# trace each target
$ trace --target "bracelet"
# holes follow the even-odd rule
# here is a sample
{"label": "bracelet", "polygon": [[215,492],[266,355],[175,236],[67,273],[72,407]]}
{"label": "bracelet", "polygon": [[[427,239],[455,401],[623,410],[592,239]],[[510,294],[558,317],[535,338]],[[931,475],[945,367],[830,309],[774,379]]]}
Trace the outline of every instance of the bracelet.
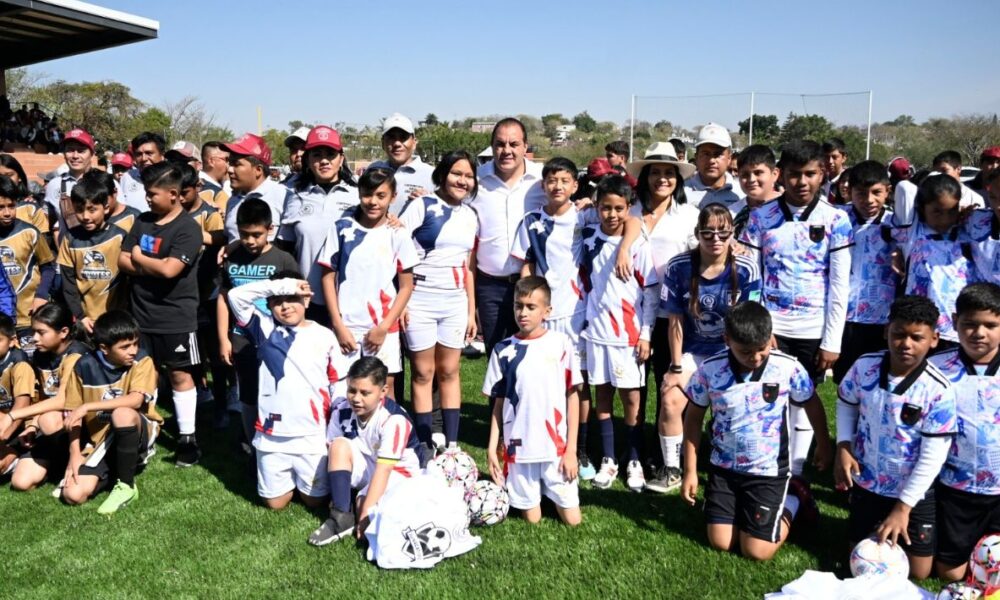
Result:
{"label": "bracelet", "polygon": [[671,364],[668,368],[668,372],[672,374],[679,374],[683,372],[683,367],[680,365]]}

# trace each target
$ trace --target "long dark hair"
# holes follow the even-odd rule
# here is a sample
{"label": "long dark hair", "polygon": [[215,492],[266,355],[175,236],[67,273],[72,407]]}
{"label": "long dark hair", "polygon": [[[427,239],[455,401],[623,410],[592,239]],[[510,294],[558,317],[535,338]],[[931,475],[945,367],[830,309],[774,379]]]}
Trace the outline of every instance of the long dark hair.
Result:
{"label": "long dark hair", "polygon": [[[303,154],[302,161],[302,168],[295,183],[295,190],[300,192],[317,183],[314,175],[312,171],[308,166],[309,156],[313,149],[309,149]],[[338,182],[356,187],[357,183],[347,164],[346,156],[341,149],[341,154],[344,158],[338,173]]]}
{"label": "long dark hair", "polygon": [[474,198],[478,192],[478,178],[475,159],[469,153],[464,150],[454,150],[444,155],[439,162],[432,173],[432,182],[436,189],[440,188],[444,183],[452,167],[459,161],[464,160],[468,162],[473,173],[473,186],[467,198]]}
{"label": "long dark hair", "polygon": [[[700,319],[699,293],[701,276],[700,271],[701,251],[699,234],[699,246],[689,251],[691,265],[690,298],[688,308],[694,320]],[[718,203],[712,203],[702,208],[699,213],[697,226],[697,230],[706,229],[713,219],[721,219],[724,223],[724,227],[733,231],[733,218],[729,209]],[[726,266],[730,271],[730,301],[733,305],[739,301],[740,293],[739,274],[735,264],[736,259],[732,245],[730,244],[726,259]]]}
{"label": "long dark hair", "polygon": [[[652,166],[658,163],[652,163],[644,166],[640,171],[637,178],[636,193],[645,213],[652,212],[652,198],[648,181],[650,171]],[[677,183],[671,199],[678,204],[684,204],[687,202],[686,195],[684,191],[684,179],[676,165],[669,165],[673,167],[677,179]]]}
{"label": "long dark hair", "polygon": [[20,196],[14,199],[19,201],[29,196],[28,179],[22,166],[16,158],[9,154],[0,153],[0,167],[6,168],[15,172],[19,179],[18,185]]}

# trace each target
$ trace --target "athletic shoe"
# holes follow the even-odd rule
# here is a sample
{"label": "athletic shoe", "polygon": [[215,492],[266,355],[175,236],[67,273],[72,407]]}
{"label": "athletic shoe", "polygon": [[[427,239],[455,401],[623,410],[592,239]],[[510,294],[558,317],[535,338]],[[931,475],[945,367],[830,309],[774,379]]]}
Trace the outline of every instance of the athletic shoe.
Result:
{"label": "athletic shoe", "polygon": [[331,508],[330,516],[321,526],[311,533],[308,539],[308,543],[315,546],[323,546],[348,536],[353,532],[356,523],[353,513],[340,511],[336,509]]}
{"label": "athletic shoe", "polygon": [[242,413],[242,408],[239,396],[238,385],[229,386],[227,393],[227,412]]}
{"label": "athletic shoe", "polygon": [[618,464],[614,459],[607,457],[603,457],[599,471],[596,474],[592,481],[592,485],[597,488],[602,489],[610,488],[613,483],[617,478],[618,474]]}
{"label": "athletic shoe", "polygon": [[799,507],[794,521],[801,526],[812,527],[818,523],[819,515],[819,510],[808,482],[800,476],[792,476],[789,482],[789,493],[795,495],[799,500]]}
{"label": "athletic shoe", "polygon": [[644,489],[646,482],[643,469],[641,463],[637,460],[630,460],[627,466],[626,477],[626,484],[628,488],[634,492],[640,492]]}
{"label": "athletic shoe", "polygon": [[595,468],[586,455],[582,455],[579,460],[579,470],[578,475],[581,480],[586,481],[590,481],[594,479],[596,475],[596,470]]}
{"label": "athletic shoe", "polygon": [[443,433],[433,433],[431,439],[434,446],[437,454],[441,454],[446,450],[447,446],[447,441]]}
{"label": "athletic shoe", "polygon": [[119,480],[114,487],[106,499],[97,510],[98,514],[107,515],[113,514],[134,500],[138,498],[139,494],[136,486],[130,486]]}
{"label": "athletic shoe", "polygon": [[61,497],[62,491],[65,485],[65,480],[63,477],[58,483],[55,487],[50,494],[53,498],[60,499]]}
{"label": "athletic shoe", "polygon": [[201,456],[201,452],[194,435],[180,435],[175,453],[175,465],[178,467],[189,467],[195,465],[199,462]]}
{"label": "athletic shoe", "polygon": [[653,478],[646,482],[645,488],[653,492],[665,494],[677,489],[681,486],[682,478],[681,469],[674,467],[660,467],[654,471]]}

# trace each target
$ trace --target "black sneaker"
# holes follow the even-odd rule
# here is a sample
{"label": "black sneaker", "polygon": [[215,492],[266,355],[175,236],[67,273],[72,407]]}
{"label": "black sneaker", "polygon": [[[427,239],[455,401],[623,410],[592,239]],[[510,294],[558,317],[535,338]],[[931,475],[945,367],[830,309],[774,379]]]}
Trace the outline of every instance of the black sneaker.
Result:
{"label": "black sneaker", "polygon": [[331,508],[330,517],[308,536],[308,543],[315,546],[323,546],[349,536],[354,530],[356,522],[353,513],[349,512],[344,512]]}
{"label": "black sneaker", "polygon": [[653,477],[646,482],[645,488],[651,491],[659,493],[668,493],[679,488],[682,481],[681,469],[674,467],[664,467],[659,467],[654,472]]}
{"label": "black sneaker", "polygon": [[194,435],[181,435],[178,441],[178,445],[175,454],[175,465],[178,467],[188,467],[196,465],[199,461],[201,457],[201,452]]}

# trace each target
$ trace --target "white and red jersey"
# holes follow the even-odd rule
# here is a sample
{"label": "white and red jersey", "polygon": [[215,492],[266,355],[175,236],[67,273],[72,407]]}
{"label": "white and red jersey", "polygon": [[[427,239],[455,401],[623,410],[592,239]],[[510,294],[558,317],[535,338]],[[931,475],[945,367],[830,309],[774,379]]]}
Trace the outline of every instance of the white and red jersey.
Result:
{"label": "white and red jersey", "polygon": [[361,423],[346,397],[340,397],[333,404],[327,436],[328,440],[343,437],[358,443],[357,447],[370,463],[389,463],[394,465],[393,470],[407,476],[417,474],[420,470],[420,463],[418,454],[419,444],[413,425],[406,411],[390,398],[383,398],[367,422]]}
{"label": "white and red jersey", "polygon": [[407,203],[399,217],[400,222],[412,233],[420,262],[414,270],[415,290],[443,293],[464,290],[470,252],[474,249],[479,229],[479,223],[474,208],[464,203],[453,206],[435,195],[415,199]]}
{"label": "white and red jersey", "polygon": [[[397,296],[393,280],[397,273],[414,268],[420,262],[409,231],[404,228],[392,228],[384,225],[371,229],[364,227],[353,218],[347,217],[337,221],[329,233],[317,262],[335,272],[337,284],[337,300],[344,323],[356,335],[363,334],[383,322]],[[399,331],[398,323],[391,323],[388,332]]]}
{"label": "white and red jersey", "polygon": [[572,204],[563,215],[551,216],[541,209],[527,213],[518,228],[510,255],[523,262],[533,264],[537,275],[545,278],[550,287],[552,312],[549,319],[556,319],[574,315],[585,310],[584,294],[579,287],[577,258],[581,232],[585,220]]}
{"label": "white and red jersey", "polygon": [[656,318],[659,283],[648,243],[640,237],[633,243],[631,251],[634,274],[628,281],[622,281],[614,273],[618,248],[622,240],[621,236],[606,236],[598,226],[589,226],[583,229],[579,253],[579,274],[580,286],[586,296],[586,326],[582,334],[586,339],[602,345],[635,347],[640,339],[649,341],[651,330]]}
{"label": "white and red jersey", "polygon": [[565,453],[567,436],[567,393],[582,381],[573,344],[567,335],[547,329],[539,338],[521,339],[515,335],[500,342],[493,349],[482,389],[483,393],[503,402],[503,440],[508,461],[519,463],[551,462],[560,458]]}

